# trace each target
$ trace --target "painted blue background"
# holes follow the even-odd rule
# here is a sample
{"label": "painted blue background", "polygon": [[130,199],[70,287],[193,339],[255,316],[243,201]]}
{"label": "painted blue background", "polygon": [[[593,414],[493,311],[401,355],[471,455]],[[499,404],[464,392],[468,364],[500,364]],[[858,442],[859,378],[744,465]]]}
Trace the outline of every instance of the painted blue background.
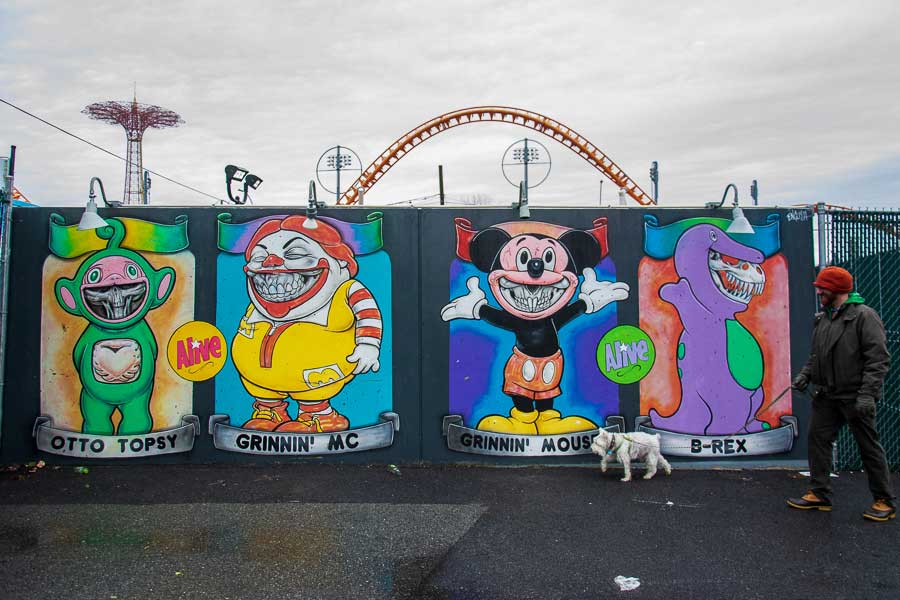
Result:
{"label": "painted blue background", "polygon": [[[480,320],[457,319],[450,323],[449,413],[461,415],[466,426],[475,427],[480,419],[491,414],[508,415],[513,405],[511,398],[503,393],[503,369],[516,342],[513,333]],[[564,362],[564,369],[561,383],[562,395],[555,399],[554,406],[563,416],[580,415],[602,425],[606,416],[619,413],[618,386],[603,376],[596,363],[596,350],[602,336],[616,324],[616,301],[593,314],[578,316],[560,329],[559,336]],[[467,294],[466,279],[477,276],[491,306],[501,308],[491,292],[486,275],[470,263],[456,258],[450,266],[450,300]],[[598,280],[615,281],[615,265],[608,256],[594,269]],[[579,287],[573,298],[577,298],[583,278],[579,276]]]}
{"label": "painted blue background", "polygon": [[[380,357],[380,370],[356,376],[331,402],[334,408],[349,419],[351,429],[376,424],[380,412],[392,410],[392,335],[391,264],[389,255],[382,250],[372,254],[356,257],[359,269],[355,279],[364,284],[374,296],[382,315],[383,333]],[[220,253],[217,259],[217,288],[216,325],[228,341],[229,349],[241,319],[250,303],[244,271],[245,261],[243,255]],[[250,418],[254,399],[244,388],[230,357],[220,373],[216,376],[215,393],[215,412],[231,416],[231,425],[240,426]],[[297,403],[289,399],[288,411],[292,417],[297,417]]]}

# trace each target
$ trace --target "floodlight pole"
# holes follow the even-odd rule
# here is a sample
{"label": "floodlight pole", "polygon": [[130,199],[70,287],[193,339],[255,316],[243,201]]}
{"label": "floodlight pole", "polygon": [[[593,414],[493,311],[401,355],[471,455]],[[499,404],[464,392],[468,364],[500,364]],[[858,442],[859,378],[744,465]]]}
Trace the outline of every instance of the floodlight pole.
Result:
{"label": "floodlight pole", "polygon": [[339,203],[340,198],[341,194],[340,177],[341,164],[340,145],[337,145],[336,148],[335,160],[336,170],[336,204]]}
{"label": "floodlight pole", "polygon": [[528,139],[526,136],[524,139],[524,150],[523,154],[524,166],[524,180],[525,194],[527,198],[528,182],[528,168],[529,160],[528,143]]}
{"label": "floodlight pole", "polygon": [[440,205],[444,207],[445,201],[444,183],[443,176],[443,168],[442,165],[438,165],[439,187]]}

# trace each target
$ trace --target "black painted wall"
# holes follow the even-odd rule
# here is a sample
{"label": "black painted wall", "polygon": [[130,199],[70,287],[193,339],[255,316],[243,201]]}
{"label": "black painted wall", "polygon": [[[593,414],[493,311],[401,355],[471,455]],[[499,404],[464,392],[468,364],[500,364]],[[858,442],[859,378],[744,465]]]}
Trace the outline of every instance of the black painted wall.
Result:
{"label": "black painted wall", "polygon": [[[477,462],[495,464],[529,464],[542,459],[482,457],[448,451],[442,433],[442,420],[448,412],[448,378],[449,326],[440,319],[440,309],[450,300],[448,271],[456,249],[454,217],[467,217],[477,229],[518,218],[517,211],[500,208],[331,208],[320,214],[359,223],[374,211],[384,211],[383,230],[384,248],[391,259],[393,283],[393,364],[381,367],[393,370],[394,410],[401,416],[400,425],[391,448],[323,457],[272,457],[243,455],[215,450],[206,428],[207,418],[214,413],[214,380],[195,383],[193,413],[200,418],[202,431],[190,453],[127,460],[160,463],[331,461],[366,463],[453,462]],[[84,459],[73,459],[37,452],[31,431],[40,411],[41,277],[43,263],[48,254],[48,222],[51,212],[63,215],[68,223],[77,223],[82,211],[75,208],[46,209],[15,209],[13,217],[5,391],[3,401],[0,462],[11,463],[42,459],[59,464],[84,464]],[[638,324],[637,266],[643,255],[643,216],[655,213],[663,223],[696,216],[729,216],[703,209],[580,208],[576,209],[531,209],[531,219],[581,229],[601,215],[608,218],[609,245],[615,258],[618,279],[631,285],[632,297],[617,306],[619,324]],[[229,211],[242,221],[271,214],[303,213],[305,208],[249,208],[221,207],[199,208],[139,208],[103,209],[102,216],[125,216],[171,224],[178,215],[187,215],[190,249],[196,260],[196,290],[195,319],[216,323],[216,214]],[[815,301],[811,282],[814,277],[811,220],[802,218],[785,219],[789,211],[761,208],[745,210],[752,223],[761,222],[768,214],[782,214],[782,253],[787,257],[790,276],[791,372],[796,372],[807,357]],[[803,396],[795,396],[793,406],[802,428],[790,454],[746,459],[751,462],[804,460],[808,404]],[[630,425],[639,410],[639,384],[631,384],[620,389],[620,411]],[[564,459],[564,463],[593,462],[591,455]],[[162,346],[157,368],[168,368]]]}

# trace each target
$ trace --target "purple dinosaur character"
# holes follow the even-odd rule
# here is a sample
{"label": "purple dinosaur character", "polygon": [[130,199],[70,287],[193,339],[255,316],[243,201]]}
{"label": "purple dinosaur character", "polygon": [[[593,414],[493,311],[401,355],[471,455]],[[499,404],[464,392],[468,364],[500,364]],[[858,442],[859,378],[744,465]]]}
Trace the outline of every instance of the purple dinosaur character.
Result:
{"label": "purple dinosaur character", "polygon": [[653,408],[649,412],[653,427],[675,432],[702,435],[728,435],[761,431],[768,426],[755,418],[763,401],[762,378],[763,367],[761,350],[755,339],[735,318],[736,314],[746,310],[751,299],[763,292],[766,275],[761,267],[764,257],[760,251],[736,242],[719,228],[706,223],[689,228],[677,242],[674,257],[676,270],[680,278],[677,283],[667,283],[660,288],[659,297],[675,306],[683,326],[678,348],[678,370],[681,381],[681,404],[671,416],[663,417]]}

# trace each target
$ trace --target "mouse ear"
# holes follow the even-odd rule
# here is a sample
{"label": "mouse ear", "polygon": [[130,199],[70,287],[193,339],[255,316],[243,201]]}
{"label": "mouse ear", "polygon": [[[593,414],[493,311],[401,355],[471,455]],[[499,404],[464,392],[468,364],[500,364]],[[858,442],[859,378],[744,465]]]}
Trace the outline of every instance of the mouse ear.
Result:
{"label": "mouse ear", "polygon": [[490,272],[493,268],[495,260],[500,250],[511,238],[507,232],[497,228],[488,228],[476,234],[470,243],[469,251],[471,262],[480,270],[484,272]]}
{"label": "mouse ear", "polygon": [[572,259],[575,274],[581,273],[586,268],[593,267],[599,263],[602,257],[600,245],[595,237],[582,230],[569,230],[559,237],[559,241],[568,251]]}

